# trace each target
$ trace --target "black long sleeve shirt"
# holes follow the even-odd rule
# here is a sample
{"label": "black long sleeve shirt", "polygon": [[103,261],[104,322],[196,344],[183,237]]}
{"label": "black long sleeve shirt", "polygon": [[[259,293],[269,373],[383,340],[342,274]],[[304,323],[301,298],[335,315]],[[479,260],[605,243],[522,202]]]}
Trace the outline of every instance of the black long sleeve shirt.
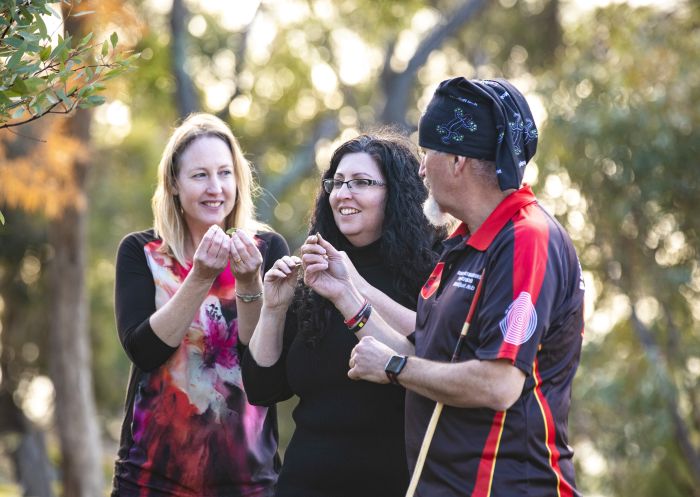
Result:
{"label": "black long sleeve shirt", "polygon": [[[242,365],[244,384],[251,402],[271,406],[296,394],[300,400],[293,414],[296,428],[286,452],[276,495],[280,497],[398,497],[404,495],[408,482],[408,476],[404,445],[404,392],[403,387],[351,380],[347,377],[349,356],[358,339],[345,325],[341,314],[334,309],[321,342],[312,349],[298,332],[296,314],[288,312],[285,323],[283,352],[278,362],[270,367],[260,367],[246,350]],[[382,263],[375,244],[347,252],[361,275],[371,284],[398,301],[398,294],[392,283],[393,277]],[[401,303],[415,309],[415,300]]]}

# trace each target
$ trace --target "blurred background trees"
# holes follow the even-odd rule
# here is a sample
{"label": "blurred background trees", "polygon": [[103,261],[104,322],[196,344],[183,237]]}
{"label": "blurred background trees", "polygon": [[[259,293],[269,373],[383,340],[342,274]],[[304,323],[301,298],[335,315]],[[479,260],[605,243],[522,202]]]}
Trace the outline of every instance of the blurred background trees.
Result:
{"label": "blurred background trees", "polygon": [[[229,122],[256,169],[262,189],[257,201],[259,216],[285,236],[294,250],[304,237],[309,208],[333,148],[342,140],[381,123],[397,123],[412,132],[438,81],[456,75],[511,78],[531,99],[540,129],[540,149],[526,175],[543,203],[568,227],[578,248],[587,283],[587,324],[581,368],[575,384],[570,436],[577,455],[579,485],[588,496],[698,496],[700,485],[700,412],[697,383],[700,376],[700,283],[698,223],[693,213],[698,193],[697,174],[700,69],[695,61],[700,45],[700,2],[687,0],[645,6],[554,0],[408,0],[400,2],[357,0],[212,1],[202,0],[83,1],[80,5],[96,12],[82,18],[96,34],[117,31],[120,44],[142,54],[134,72],[107,82],[107,102],[87,115],[76,114],[19,129],[22,134],[43,139],[26,144],[29,159],[20,164],[0,155],[0,208],[8,219],[0,231],[0,326],[3,403],[0,407],[0,484],[7,482],[7,495],[19,495],[20,476],[9,462],[20,448],[18,433],[5,419],[11,404],[31,425],[31,433],[47,433],[47,467],[65,468],[67,455],[57,447],[68,429],[57,406],[67,394],[49,360],[59,320],[86,327],[92,353],[76,351],[70,358],[75,366],[91,361],[97,412],[92,414],[101,429],[103,481],[110,479],[129,364],[116,338],[113,315],[114,252],[122,235],[151,225],[150,201],[158,158],[174,121],[194,110],[211,111]],[[60,298],[55,285],[62,280],[84,290],[85,308]],[[78,245],[63,253],[57,233],[83,224],[85,232],[73,238]],[[18,187],[36,193],[28,204],[13,200]],[[0,130],[0,150],[6,150],[19,137]],[[63,470],[50,474],[73,494]],[[288,413],[280,413],[283,435],[291,429]],[[79,378],[67,386],[90,396]]]}

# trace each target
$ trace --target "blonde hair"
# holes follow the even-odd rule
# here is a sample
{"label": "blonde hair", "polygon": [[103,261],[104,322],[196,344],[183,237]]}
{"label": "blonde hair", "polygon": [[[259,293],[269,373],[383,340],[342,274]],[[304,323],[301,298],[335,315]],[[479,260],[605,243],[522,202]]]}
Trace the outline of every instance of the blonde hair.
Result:
{"label": "blonde hair", "polygon": [[186,118],[173,132],[164,149],[158,168],[158,183],[152,199],[155,235],[161,238],[163,242],[160,251],[174,257],[180,264],[185,265],[185,244],[188,236],[187,227],[176,191],[177,178],[180,168],[179,159],[183,152],[195,139],[205,136],[218,137],[228,145],[233,158],[236,187],[236,200],[231,213],[226,217],[224,229],[241,228],[251,232],[262,230],[270,230],[268,226],[256,220],[253,196],[259,189],[253,178],[251,163],[246,160],[239,144],[227,124],[214,115],[203,113],[195,113]]}

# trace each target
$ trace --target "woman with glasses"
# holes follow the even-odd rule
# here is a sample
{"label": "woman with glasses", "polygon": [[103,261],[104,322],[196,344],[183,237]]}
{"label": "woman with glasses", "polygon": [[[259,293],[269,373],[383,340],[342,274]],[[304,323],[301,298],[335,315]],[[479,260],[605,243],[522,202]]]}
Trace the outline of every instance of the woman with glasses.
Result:
{"label": "woman with glasses", "polygon": [[[302,269],[299,257],[287,256],[279,259],[265,275],[263,309],[242,364],[244,383],[250,402],[269,407],[296,394],[300,402],[293,412],[296,428],[287,450],[278,482],[277,497],[404,496],[408,481],[404,444],[404,390],[398,386],[352,381],[347,376],[350,352],[364,333],[362,327],[369,317],[372,301],[385,312],[381,317],[376,310],[372,319],[384,319],[407,335],[413,331],[417,294],[436,261],[432,246],[441,235],[429,223],[421,210],[428,193],[418,175],[419,163],[414,147],[404,136],[384,132],[362,135],[343,144],[334,152],[328,169],[324,173],[310,224],[309,237],[301,252],[312,253],[322,239],[348,254],[343,268],[368,300],[361,317],[349,321],[327,300],[296,278]],[[404,335],[393,336],[409,350],[412,346]],[[385,305],[391,298],[399,304]]]}

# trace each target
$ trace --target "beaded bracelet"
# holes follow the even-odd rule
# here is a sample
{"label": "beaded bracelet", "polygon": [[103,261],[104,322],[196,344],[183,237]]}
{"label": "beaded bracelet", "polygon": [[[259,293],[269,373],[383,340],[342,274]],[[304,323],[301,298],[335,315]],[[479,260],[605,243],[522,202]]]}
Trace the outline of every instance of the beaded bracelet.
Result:
{"label": "beaded bracelet", "polygon": [[363,305],[356,315],[349,319],[344,322],[350,331],[356,333],[365,326],[368,320],[372,311],[372,306],[366,299]]}

